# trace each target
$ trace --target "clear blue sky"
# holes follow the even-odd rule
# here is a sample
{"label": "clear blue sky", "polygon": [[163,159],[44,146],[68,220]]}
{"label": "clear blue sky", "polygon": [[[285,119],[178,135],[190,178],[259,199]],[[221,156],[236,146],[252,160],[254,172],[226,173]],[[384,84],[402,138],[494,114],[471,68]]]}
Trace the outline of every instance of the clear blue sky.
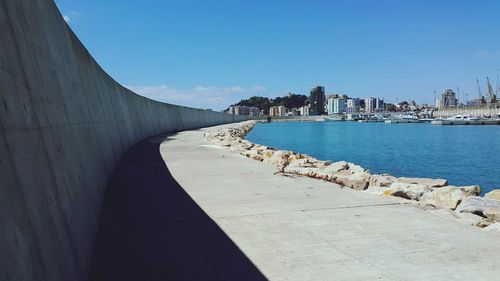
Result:
{"label": "clear blue sky", "polygon": [[120,83],[154,99],[201,108],[222,109],[239,100],[253,95],[272,96],[285,95],[289,91],[305,94],[315,85],[325,85],[327,93],[338,92],[358,97],[385,97],[386,101],[414,100],[418,103],[432,103],[435,89],[439,94],[443,89],[460,87],[460,91],[469,93],[469,100],[477,96],[476,78],[480,78],[483,94],[486,90],[486,75],[491,78],[494,88],[500,63],[500,0],[422,0],[404,1],[398,0],[292,1],[266,1],[152,0],[148,1],[116,0],[55,0],[72,28],[104,69]]}

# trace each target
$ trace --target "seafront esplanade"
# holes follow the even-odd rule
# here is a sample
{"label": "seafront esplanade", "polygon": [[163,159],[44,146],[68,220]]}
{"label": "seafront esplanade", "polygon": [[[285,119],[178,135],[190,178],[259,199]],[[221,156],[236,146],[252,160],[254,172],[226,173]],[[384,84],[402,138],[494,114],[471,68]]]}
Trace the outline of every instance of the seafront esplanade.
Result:
{"label": "seafront esplanade", "polygon": [[[318,156],[257,142],[250,138],[273,141],[265,126],[275,126],[276,130],[291,127],[288,145],[299,144],[299,137],[293,138],[293,130],[306,140],[314,139],[306,133],[338,129],[323,115],[298,120],[293,117],[245,116],[160,102],[139,95],[119,84],[102,69],[67,23],[52,0],[0,0],[0,281],[161,280],[498,280],[500,276],[500,198],[496,189],[484,195],[477,185],[456,184],[440,178],[378,173],[348,159],[326,160]],[[353,122],[344,132],[358,132],[355,126],[398,126]],[[323,87],[313,89],[316,102],[325,101]],[[248,114],[259,115],[259,107],[248,106]],[[324,107],[316,103],[313,112],[323,113]],[[492,146],[490,152],[494,157],[498,150]],[[355,141],[357,149],[367,149]]]}

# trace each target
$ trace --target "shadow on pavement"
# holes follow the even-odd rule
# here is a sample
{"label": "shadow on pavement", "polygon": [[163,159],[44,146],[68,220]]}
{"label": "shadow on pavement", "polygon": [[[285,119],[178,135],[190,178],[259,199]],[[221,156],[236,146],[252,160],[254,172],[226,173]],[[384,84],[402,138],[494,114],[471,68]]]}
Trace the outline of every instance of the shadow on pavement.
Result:
{"label": "shadow on pavement", "polygon": [[118,163],[110,179],[105,196],[90,279],[111,281],[116,280],[124,281],[129,280],[143,281],[156,280],[267,280],[264,276],[245,255],[204,211],[196,204],[171,175],[160,154],[160,141],[143,141],[130,149]]}

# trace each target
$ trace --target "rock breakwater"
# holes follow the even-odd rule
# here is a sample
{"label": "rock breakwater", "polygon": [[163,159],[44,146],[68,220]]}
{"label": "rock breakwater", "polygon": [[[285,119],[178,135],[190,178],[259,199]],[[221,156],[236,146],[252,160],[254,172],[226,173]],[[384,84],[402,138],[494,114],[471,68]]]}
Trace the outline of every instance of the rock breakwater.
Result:
{"label": "rock breakwater", "polygon": [[328,181],[346,187],[376,195],[400,197],[427,210],[444,210],[449,212],[448,214],[462,222],[490,230],[500,231],[500,202],[497,191],[491,192],[491,196],[479,197],[480,189],[479,185],[465,186],[454,186],[448,185],[448,180],[442,179],[396,177],[388,174],[371,174],[370,171],[358,165],[344,161],[335,162],[319,160],[307,155],[291,151],[281,150],[267,146],[251,143],[243,138],[259,121],[246,121],[244,122],[216,127],[204,133],[204,138],[208,141],[219,145],[246,157],[276,166],[278,173],[290,174],[309,177]]}

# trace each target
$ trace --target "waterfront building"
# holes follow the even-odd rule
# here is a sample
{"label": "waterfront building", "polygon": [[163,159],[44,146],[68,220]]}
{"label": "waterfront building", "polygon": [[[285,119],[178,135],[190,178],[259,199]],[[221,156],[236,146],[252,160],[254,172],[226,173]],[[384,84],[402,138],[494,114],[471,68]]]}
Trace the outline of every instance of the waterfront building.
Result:
{"label": "waterfront building", "polygon": [[260,109],[257,107],[249,107],[249,115],[252,116],[259,116],[260,114]]}
{"label": "waterfront building", "polygon": [[371,97],[369,98],[367,98],[363,101],[365,101],[365,112],[370,113],[375,111],[376,105],[376,99]]}
{"label": "waterfront building", "polygon": [[249,115],[249,108],[245,106],[235,106],[234,111],[234,115]]}
{"label": "waterfront building", "polygon": [[346,106],[346,100],[342,98],[339,98],[334,100],[333,113],[336,114],[343,114],[345,110]]}
{"label": "waterfront building", "polygon": [[384,99],[382,98],[376,98],[375,102],[375,106],[374,110],[377,112],[381,112],[384,111]]}
{"label": "waterfront building", "polygon": [[451,90],[452,89],[448,89],[443,91],[441,98],[439,102],[436,101],[436,106],[438,109],[442,109],[446,108],[455,107],[458,105],[458,101],[456,97],[456,93]]}
{"label": "waterfront building", "polygon": [[358,113],[360,109],[361,102],[359,98],[350,98],[352,99],[347,99],[346,106],[346,110],[345,108],[346,113],[350,114],[354,113]]}
{"label": "waterfront building", "polygon": [[286,112],[287,111],[285,106],[273,106],[269,108],[269,116],[285,116]]}
{"label": "waterfront building", "polygon": [[327,99],[327,114],[329,115],[333,115],[333,102],[335,98],[331,97]]}
{"label": "waterfront building", "polygon": [[369,112],[367,113],[374,112],[380,112],[384,111],[384,104],[385,106],[384,99],[382,98],[377,98],[369,97],[371,98],[367,98],[364,100],[365,104],[365,112]]}
{"label": "waterfront building", "polygon": [[325,113],[325,88],[322,86],[317,86],[311,90],[309,98],[309,115],[321,115]]}
{"label": "waterfront building", "polygon": [[344,99],[338,98],[332,98],[327,100],[327,111],[328,115],[339,114],[343,114],[345,110],[346,106],[346,102]]}
{"label": "waterfront building", "polygon": [[287,110],[285,106],[277,106],[277,116],[285,116],[285,115],[287,111]]}
{"label": "waterfront building", "polygon": [[276,108],[275,106],[271,106],[269,109],[269,116],[277,116],[275,115],[276,113]]}
{"label": "waterfront building", "polygon": [[260,112],[259,108],[255,107],[241,106],[235,105],[233,105],[228,108],[227,113],[230,114],[235,115],[258,116]]}
{"label": "waterfront building", "polygon": [[309,105],[305,105],[301,107],[300,106],[299,111],[301,116],[309,116]]}

